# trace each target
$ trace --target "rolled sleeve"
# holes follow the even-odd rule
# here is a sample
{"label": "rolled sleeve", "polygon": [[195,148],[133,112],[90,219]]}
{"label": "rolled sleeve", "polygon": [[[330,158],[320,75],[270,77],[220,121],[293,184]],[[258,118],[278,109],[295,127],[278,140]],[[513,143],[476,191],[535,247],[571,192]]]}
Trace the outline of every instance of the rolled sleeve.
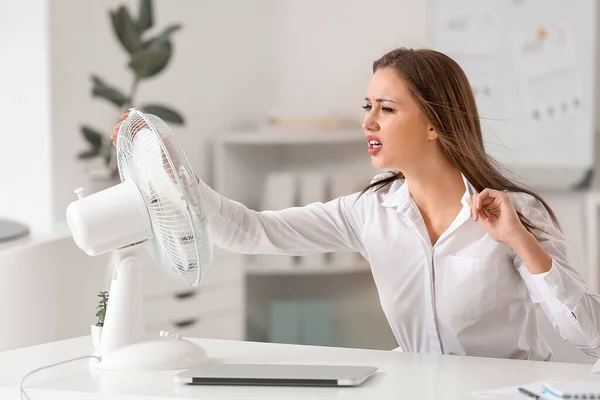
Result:
{"label": "rolled sleeve", "polygon": [[519,256],[515,253],[514,262],[528,289],[532,301],[540,306],[557,332],[563,339],[568,341],[575,347],[589,355],[600,357],[600,296],[590,291],[589,287],[577,270],[570,265],[566,256],[566,241],[563,234],[553,223],[548,213],[540,202],[530,197],[524,203],[515,202],[515,206],[532,224],[542,231],[536,233],[540,244],[552,259],[551,270],[538,274],[532,274]]}
{"label": "rolled sleeve", "polygon": [[537,289],[539,296],[542,301],[546,302],[553,313],[563,312],[566,310],[573,311],[586,293],[587,289],[579,280],[572,279],[569,272],[567,272],[554,260],[553,260],[551,269],[547,272],[539,274],[531,274],[531,280]]}

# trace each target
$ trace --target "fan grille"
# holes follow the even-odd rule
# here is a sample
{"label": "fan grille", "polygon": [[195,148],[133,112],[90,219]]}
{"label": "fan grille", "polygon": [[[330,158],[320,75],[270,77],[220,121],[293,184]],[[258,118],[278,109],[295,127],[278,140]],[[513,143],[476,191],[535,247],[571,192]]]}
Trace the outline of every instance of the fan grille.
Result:
{"label": "fan grille", "polygon": [[168,275],[177,278],[182,278],[191,286],[198,286],[212,260],[212,241],[207,217],[201,203],[201,198],[195,176],[185,155],[168,126],[158,117],[132,109],[128,117],[124,120],[119,130],[117,141],[117,162],[121,181],[132,180],[137,186],[145,201],[151,222],[153,237],[147,241],[147,247],[153,259]]}

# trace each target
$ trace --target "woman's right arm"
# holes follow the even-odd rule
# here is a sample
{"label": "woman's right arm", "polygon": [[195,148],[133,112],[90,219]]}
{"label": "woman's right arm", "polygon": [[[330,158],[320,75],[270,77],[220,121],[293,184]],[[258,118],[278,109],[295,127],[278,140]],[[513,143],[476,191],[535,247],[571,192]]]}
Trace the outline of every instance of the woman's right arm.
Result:
{"label": "woman's right arm", "polygon": [[[281,210],[256,212],[235,201],[226,198],[215,191],[198,178],[198,185],[204,206],[208,214],[213,242],[219,247],[232,252],[252,254],[304,255],[334,252],[359,252],[365,255],[358,229],[361,225],[355,221],[361,218],[364,203],[357,201],[358,193],[338,198],[325,203],[315,203],[300,207],[294,207]],[[114,127],[111,139],[116,141],[121,122]],[[127,113],[120,116],[123,121],[128,117]]]}
{"label": "woman's right arm", "polygon": [[325,203],[316,202],[302,207],[293,207],[275,211],[253,211],[240,203],[226,198],[215,191],[200,179],[199,186],[203,201],[209,215],[211,232],[214,242],[217,246],[232,252],[252,254],[304,255],[334,252],[357,252],[364,253],[353,211],[357,211],[363,202],[355,202],[358,194],[340,197]]}

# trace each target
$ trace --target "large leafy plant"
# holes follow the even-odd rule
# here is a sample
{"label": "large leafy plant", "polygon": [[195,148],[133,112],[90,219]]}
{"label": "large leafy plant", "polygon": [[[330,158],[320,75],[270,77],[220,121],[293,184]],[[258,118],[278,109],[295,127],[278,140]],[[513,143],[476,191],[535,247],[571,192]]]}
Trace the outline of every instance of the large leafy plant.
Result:
{"label": "large leafy plant", "polygon": [[[172,108],[163,104],[152,103],[136,105],[135,97],[139,84],[144,80],[155,76],[165,70],[172,56],[173,48],[170,37],[181,28],[181,24],[174,24],[166,27],[159,33],[149,37],[148,31],[154,26],[154,16],[152,0],[140,0],[137,20],[132,16],[127,7],[123,5],[109,12],[115,36],[130,57],[127,67],[132,71],[132,81],[128,94],[122,91],[96,75],[91,76],[92,88],[91,92],[92,96],[107,100],[119,110],[119,115],[128,109],[134,107],[151,114],[155,115],[172,124],[184,124],[184,120],[180,113]],[[103,132],[88,125],[81,125],[81,133],[89,145],[88,149],[79,153],[78,159],[90,159],[101,157],[107,167],[111,165],[114,157],[114,150],[110,137],[110,132]],[[119,120],[117,116],[115,123]]]}

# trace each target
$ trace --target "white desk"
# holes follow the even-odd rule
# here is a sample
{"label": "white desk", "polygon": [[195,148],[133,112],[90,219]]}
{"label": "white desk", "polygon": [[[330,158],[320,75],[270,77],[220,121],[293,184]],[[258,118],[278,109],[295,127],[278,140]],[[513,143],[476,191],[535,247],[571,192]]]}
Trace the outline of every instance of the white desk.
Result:
{"label": "white desk", "polygon": [[[600,380],[600,376],[590,374],[590,365],[550,363],[450,356],[423,355],[386,351],[363,350],[200,339],[193,339],[204,346],[208,354],[215,362],[357,364],[378,366],[379,371],[361,386],[348,388],[216,386],[183,386],[172,382],[176,371],[164,372],[116,373],[89,369],[87,359],[34,373],[25,382],[26,393],[32,400],[82,400],[108,398],[122,400],[162,400],[166,398],[207,399],[360,399],[469,399],[469,392],[548,379],[573,379]],[[19,399],[18,386],[24,374],[38,367],[91,353],[90,337],[84,337],[0,353],[0,398],[7,400]]]}

